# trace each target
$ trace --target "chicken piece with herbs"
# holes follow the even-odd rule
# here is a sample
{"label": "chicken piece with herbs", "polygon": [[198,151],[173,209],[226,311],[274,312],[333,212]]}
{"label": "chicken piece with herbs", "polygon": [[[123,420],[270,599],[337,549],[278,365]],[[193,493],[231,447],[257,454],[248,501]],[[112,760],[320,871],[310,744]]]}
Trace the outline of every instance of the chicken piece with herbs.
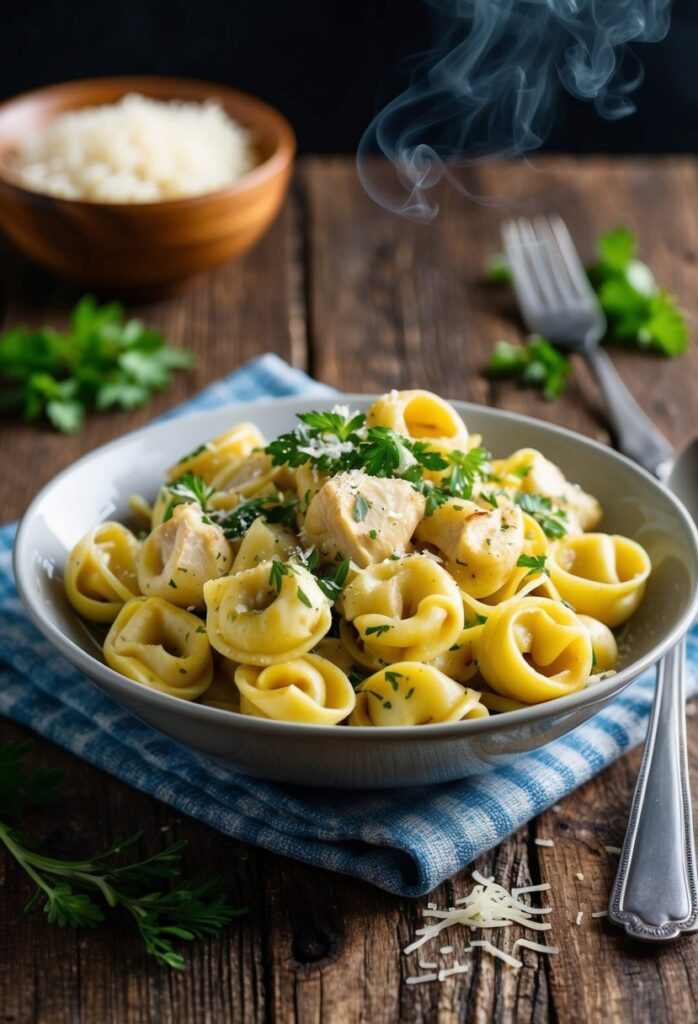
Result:
{"label": "chicken piece with herbs", "polygon": [[411,538],[425,511],[425,499],[405,480],[369,476],[358,469],[338,474],[327,481],[310,501],[302,531],[303,544],[316,546],[324,560],[330,561],[336,558],[349,559],[361,568],[385,559],[395,553],[403,553],[408,547]]}

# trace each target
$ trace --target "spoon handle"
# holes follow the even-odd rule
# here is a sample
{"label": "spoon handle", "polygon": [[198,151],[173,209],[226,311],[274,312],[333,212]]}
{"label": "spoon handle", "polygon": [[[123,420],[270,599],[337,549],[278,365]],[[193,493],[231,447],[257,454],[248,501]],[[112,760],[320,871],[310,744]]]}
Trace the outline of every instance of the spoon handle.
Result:
{"label": "spoon handle", "polygon": [[685,689],[685,662],[686,642],[683,638],[661,661],[658,668],[656,691],[646,744],[632,804],[629,821],[616,878],[610,895],[609,916],[631,936],[642,940],[660,942],[675,938],[681,933],[698,930],[698,883],[686,746]]}
{"label": "spoon handle", "polygon": [[607,352],[597,344],[586,346],[584,353],[601,391],[618,449],[653,474],[662,478],[673,456],[672,448],[669,442],[645,413],[623,382]]}

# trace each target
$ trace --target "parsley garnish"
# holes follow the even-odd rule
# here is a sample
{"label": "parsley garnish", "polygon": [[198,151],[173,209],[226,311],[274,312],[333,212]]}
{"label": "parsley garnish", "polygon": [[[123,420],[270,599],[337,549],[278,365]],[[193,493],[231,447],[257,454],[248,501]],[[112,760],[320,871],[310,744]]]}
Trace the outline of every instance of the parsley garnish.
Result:
{"label": "parsley garnish", "polygon": [[318,584],[323,593],[331,603],[334,603],[340,595],[346,582],[350,565],[349,560],[344,560],[337,565],[325,567],[321,576],[316,577]]}
{"label": "parsley garnish", "polygon": [[520,466],[514,469],[513,472],[514,475],[522,479],[526,478],[529,475],[533,468],[531,464]]}
{"label": "parsley garnish", "polygon": [[353,666],[348,674],[348,678],[350,682],[355,689],[368,678],[367,675],[355,666]]}
{"label": "parsley garnish", "polygon": [[[60,926],[93,928],[103,922],[108,912],[119,907],[127,912],[138,929],[146,950],[161,965],[180,970],[185,966],[184,957],[174,948],[173,939],[189,940],[215,934],[235,917],[245,912],[246,908],[232,909],[217,877],[196,883],[180,877],[181,852],[187,843],[181,840],[143,859],[138,858],[137,847],[142,834],[115,839],[105,852],[90,858],[70,859],[55,858],[39,852],[33,839],[0,820],[0,842],[38,887],[25,910],[42,908],[49,923]],[[55,799],[60,773],[48,770],[29,771],[23,761],[32,742],[3,744],[0,748],[0,811],[7,818],[17,817],[26,806],[49,804]]]}
{"label": "parsley garnish", "polygon": [[532,516],[539,524],[547,536],[553,538],[560,538],[564,536],[568,527],[568,517],[565,510],[553,508],[552,500],[546,496],[535,493],[520,492],[515,495],[514,501],[521,507],[522,511]]}
{"label": "parsley garnish", "polygon": [[168,585],[173,589],[177,589],[177,585],[174,579],[170,578]]}
{"label": "parsley garnish", "polygon": [[300,601],[307,607],[312,609],[313,607],[312,603],[300,586],[298,586],[297,591],[297,596]]}
{"label": "parsley garnish", "polygon": [[415,691],[415,687],[411,687],[407,692],[405,698],[405,700],[409,700],[413,695]]}
{"label": "parsley garnish", "polygon": [[202,625],[198,626],[197,625],[196,632],[198,634],[206,634],[206,628]]}
{"label": "parsley garnish", "polygon": [[371,503],[361,494],[357,494],[354,501],[352,516],[355,522],[362,522],[365,518]]}
{"label": "parsley garnish", "polygon": [[386,624],[381,625],[369,627],[365,630],[366,636],[374,635],[378,637],[389,631],[392,627]]}
{"label": "parsley garnish", "polygon": [[269,577],[269,583],[276,591],[277,595],[280,595],[284,577],[294,574],[296,570],[288,563],[284,563],[277,559],[273,559],[271,565]]}
{"label": "parsley garnish", "polygon": [[399,684],[398,679],[404,678],[404,674],[388,670],[384,670],[384,675],[385,679],[389,682],[393,690],[396,691],[399,689]]}
{"label": "parsley garnish", "polygon": [[204,481],[201,477],[190,472],[186,472],[183,476],[167,487],[170,499],[163,516],[163,522],[167,521],[172,517],[174,507],[181,504],[198,504],[205,514],[208,510],[208,502],[213,494],[215,489],[207,487]]}
{"label": "parsley garnish", "polygon": [[189,367],[193,362],[192,353],[166,345],[162,335],[135,319],[127,320],[122,306],[118,302],[99,305],[92,296],[84,296],[72,311],[69,327],[63,333],[47,327],[35,329],[19,326],[0,334],[0,408],[4,412],[18,412],[29,421],[45,416],[56,430],[72,434],[82,427],[86,412],[114,407],[133,409],[146,403],[153,393],[169,387],[173,370]]}
{"label": "parsley garnish", "polygon": [[264,496],[241,501],[233,510],[219,521],[227,540],[234,540],[244,536],[256,518],[263,516],[267,523],[282,524],[295,532],[297,529],[297,518],[298,498],[291,498],[285,501],[269,496]]}
{"label": "parsley garnish", "polygon": [[194,458],[200,454],[208,449],[208,443],[202,443],[193,450],[179,459],[177,464],[180,465]]}
{"label": "parsley garnish", "polygon": [[298,415],[303,425],[271,442],[265,450],[272,458],[273,464],[295,467],[311,462],[319,471],[333,474],[359,468],[372,477],[403,476],[409,480],[408,471],[417,468],[435,470],[446,469],[448,464],[439,453],[430,449],[427,442],[410,440],[388,427],[380,426],[365,428],[365,415],[359,414],[346,418],[337,413],[311,412]]}
{"label": "parsley garnish", "polygon": [[518,559],[516,565],[519,567],[529,568],[529,572],[525,576],[537,575],[535,574],[543,573],[549,576],[550,574],[546,566],[547,556],[545,554],[532,556],[521,554]]}

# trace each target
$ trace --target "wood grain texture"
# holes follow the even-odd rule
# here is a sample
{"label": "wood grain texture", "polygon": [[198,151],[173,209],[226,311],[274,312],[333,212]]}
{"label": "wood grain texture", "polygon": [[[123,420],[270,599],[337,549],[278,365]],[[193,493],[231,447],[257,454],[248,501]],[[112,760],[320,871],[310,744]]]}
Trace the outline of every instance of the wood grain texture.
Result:
{"label": "wood grain texture", "polygon": [[[509,885],[549,880],[553,888],[552,936],[562,955],[546,959],[525,951],[525,967],[517,974],[477,953],[471,973],[437,985],[406,987],[418,957],[399,954],[418,926],[423,905],[236,843],[144,796],[42,740],[36,740],[35,761],[64,768],[68,793],[64,807],[40,812],[31,821],[50,847],[64,852],[98,850],[116,833],[143,829],[149,847],[180,836],[190,841],[185,860],[189,871],[220,870],[235,902],[250,904],[251,914],[235,922],[220,938],[193,945],[183,977],[157,969],[143,955],[126,919],[92,933],[50,929],[41,917],[21,915],[31,888],[13,863],[0,860],[0,1024],[168,1024],[173,1021],[311,1024],[385,1024],[420,1021],[430,1024],[582,1024],[698,1020],[698,936],[660,950],[638,947],[590,912],[604,908],[616,861],[603,847],[620,845],[640,754],[636,750],[481,859],[476,867]],[[679,295],[695,319],[698,216],[695,206],[698,165],[690,160],[548,159],[532,171],[517,165],[482,167],[467,184],[488,202],[477,204],[445,191],[439,221],[428,228],[394,218],[373,206],[360,189],[350,160],[310,160],[301,165],[286,210],[257,248],[172,300],[132,309],[166,331],[170,341],[195,348],[199,365],[145,411],[94,417],[80,436],[68,440],[43,429],[1,423],[3,486],[0,505],[2,520],[19,515],[40,485],[81,453],[143,422],[256,354],[271,349],[346,391],[421,386],[553,420],[604,440],[608,436],[597,392],[589,376],[578,365],[566,396],[553,406],[507,382],[490,385],[477,372],[497,337],[518,338],[522,333],[509,295],[481,285],[482,262],[498,245],[498,222],[512,210],[557,209],[566,217],[586,257],[599,231],[621,221],[634,226],[658,279]],[[698,431],[698,350],[678,361],[614,352],[614,359],[640,401],[677,445]],[[76,295],[3,251],[0,255],[5,322],[62,322]],[[468,868],[434,892],[433,901],[450,905],[470,887]],[[19,738],[28,731],[3,721],[2,737]],[[698,731],[691,719],[692,764],[698,763]],[[535,836],[555,839],[553,849],[535,846]],[[578,909],[585,911],[581,927],[574,924]]]}

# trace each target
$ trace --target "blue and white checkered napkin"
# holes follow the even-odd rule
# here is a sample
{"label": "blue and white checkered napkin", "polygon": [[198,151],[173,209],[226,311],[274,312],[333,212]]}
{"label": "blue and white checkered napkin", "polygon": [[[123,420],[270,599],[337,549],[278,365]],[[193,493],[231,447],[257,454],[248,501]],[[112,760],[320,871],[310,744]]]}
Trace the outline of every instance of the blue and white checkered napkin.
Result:
{"label": "blue and white checkered napkin", "polygon": [[[11,525],[0,529],[0,711],[126,782],[229,835],[311,864],[357,876],[388,890],[412,896],[424,894],[598,772],[644,736],[653,690],[654,672],[647,673],[604,710],[569,735],[521,758],[516,764],[473,779],[428,788],[367,793],[293,789],[248,778],[179,747],[120,708],[63,660],[28,621],[14,588],[10,558],[15,528]],[[203,392],[169,415],[208,408],[234,401],[293,394],[328,394],[328,390],[271,355],[265,355]],[[689,642],[692,694],[696,691],[695,669],[698,665],[698,632],[695,627]]]}

